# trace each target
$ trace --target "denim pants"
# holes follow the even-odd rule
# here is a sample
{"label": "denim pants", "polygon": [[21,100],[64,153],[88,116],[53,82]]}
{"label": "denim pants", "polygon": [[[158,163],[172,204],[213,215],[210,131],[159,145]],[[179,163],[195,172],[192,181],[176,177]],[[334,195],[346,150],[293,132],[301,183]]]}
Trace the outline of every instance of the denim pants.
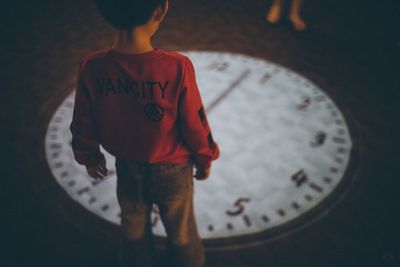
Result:
{"label": "denim pants", "polygon": [[204,248],[198,233],[193,208],[193,191],[194,187],[193,176],[193,163],[178,164],[160,163],[146,163],[117,158],[115,163],[117,176],[117,197],[121,210],[121,217],[119,257],[120,263],[125,267],[151,267],[156,265],[151,221],[150,219],[153,203],[158,206],[159,214],[167,234],[165,266],[178,267],[198,267],[203,266],[205,259]]}

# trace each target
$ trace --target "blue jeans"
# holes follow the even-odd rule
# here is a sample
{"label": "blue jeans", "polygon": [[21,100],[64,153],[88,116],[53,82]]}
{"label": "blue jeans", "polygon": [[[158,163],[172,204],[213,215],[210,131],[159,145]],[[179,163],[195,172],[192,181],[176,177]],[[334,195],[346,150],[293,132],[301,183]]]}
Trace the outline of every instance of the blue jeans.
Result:
{"label": "blue jeans", "polygon": [[153,203],[158,206],[160,218],[165,228],[167,235],[166,254],[168,261],[165,266],[182,267],[198,267],[203,266],[205,259],[204,248],[198,233],[193,210],[193,163],[176,164],[135,162],[116,158],[117,184],[117,197],[121,210],[121,242],[119,255],[122,266],[137,267],[151,267],[155,266],[154,248],[150,217]]}

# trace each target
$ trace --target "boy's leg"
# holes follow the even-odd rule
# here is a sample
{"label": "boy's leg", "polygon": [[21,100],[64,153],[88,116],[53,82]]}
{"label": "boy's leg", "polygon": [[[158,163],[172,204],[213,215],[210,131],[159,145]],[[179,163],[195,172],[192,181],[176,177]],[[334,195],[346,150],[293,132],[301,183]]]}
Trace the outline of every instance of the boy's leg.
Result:
{"label": "boy's leg", "polygon": [[186,199],[175,200],[160,206],[160,215],[164,224],[168,236],[167,241],[167,255],[170,255],[174,264],[171,266],[188,267],[199,267],[203,266],[205,261],[204,248],[199,236],[193,212],[192,200],[189,197]]}
{"label": "boy's leg", "polygon": [[274,0],[269,9],[266,15],[266,20],[271,23],[275,24],[276,23],[280,20],[282,14],[283,4],[283,0]]}
{"label": "boy's leg", "polygon": [[122,266],[126,267],[130,266],[147,267],[154,266],[154,249],[152,239],[152,235],[150,223],[151,204],[145,197],[145,174],[139,165],[132,162],[125,161],[122,163],[116,160],[117,182],[117,197],[121,210],[120,244],[119,256]]}
{"label": "boy's leg", "polygon": [[292,23],[294,28],[298,31],[305,31],[307,27],[306,24],[302,18],[300,14],[301,13],[301,9],[303,4],[303,0],[292,0],[290,9],[289,14],[289,18]]}
{"label": "boy's leg", "polygon": [[155,200],[159,206],[160,216],[165,228],[167,235],[167,259],[172,261],[170,266],[179,267],[198,267],[203,266],[205,261],[204,248],[199,235],[194,215],[193,202],[193,164],[183,164],[159,165],[159,171],[152,175],[152,188],[157,188],[154,192]]}

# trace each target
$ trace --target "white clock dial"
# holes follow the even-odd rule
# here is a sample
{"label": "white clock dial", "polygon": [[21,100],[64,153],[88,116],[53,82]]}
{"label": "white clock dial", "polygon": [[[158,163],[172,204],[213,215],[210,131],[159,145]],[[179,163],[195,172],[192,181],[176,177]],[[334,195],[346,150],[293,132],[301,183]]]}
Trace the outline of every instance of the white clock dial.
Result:
{"label": "white clock dial", "polygon": [[[265,232],[277,227],[294,221],[313,209],[330,195],[343,179],[348,168],[352,149],[352,140],[346,121],[337,106],[319,87],[306,78],[288,69],[261,59],[231,53],[189,51],[184,53],[193,61],[196,72],[197,80],[214,138],[219,145],[221,151],[220,158],[212,164],[212,175],[207,181],[195,182],[195,212],[201,237],[205,239],[215,239],[251,235]],[[107,167],[111,172],[107,179],[96,182],[86,174],[86,169],[75,162],[70,144],[71,138],[69,127],[72,118],[74,94],[68,96],[57,110],[51,120],[46,134],[45,145],[46,156],[51,170],[56,180],[72,198],[88,210],[112,223],[120,224],[120,210],[116,197],[115,158],[101,147],[101,151],[106,155]],[[154,234],[165,237],[165,232],[155,208],[152,217]]]}

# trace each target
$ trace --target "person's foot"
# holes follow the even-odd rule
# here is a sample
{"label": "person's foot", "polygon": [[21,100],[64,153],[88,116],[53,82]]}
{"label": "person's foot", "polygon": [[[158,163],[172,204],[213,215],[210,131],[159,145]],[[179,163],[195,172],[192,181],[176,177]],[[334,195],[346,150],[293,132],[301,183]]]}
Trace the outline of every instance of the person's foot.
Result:
{"label": "person's foot", "polygon": [[290,16],[289,19],[292,24],[293,28],[297,31],[299,32],[303,32],[307,30],[307,26],[305,22],[298,16]]}
{"label": "person's foot", "polygon": [[279,5],[272,5],[269,10],[267,14],[266,15],[266,21],[272,24],[277,24],[279,21],[281,17],[281,13],[282,9]]}

